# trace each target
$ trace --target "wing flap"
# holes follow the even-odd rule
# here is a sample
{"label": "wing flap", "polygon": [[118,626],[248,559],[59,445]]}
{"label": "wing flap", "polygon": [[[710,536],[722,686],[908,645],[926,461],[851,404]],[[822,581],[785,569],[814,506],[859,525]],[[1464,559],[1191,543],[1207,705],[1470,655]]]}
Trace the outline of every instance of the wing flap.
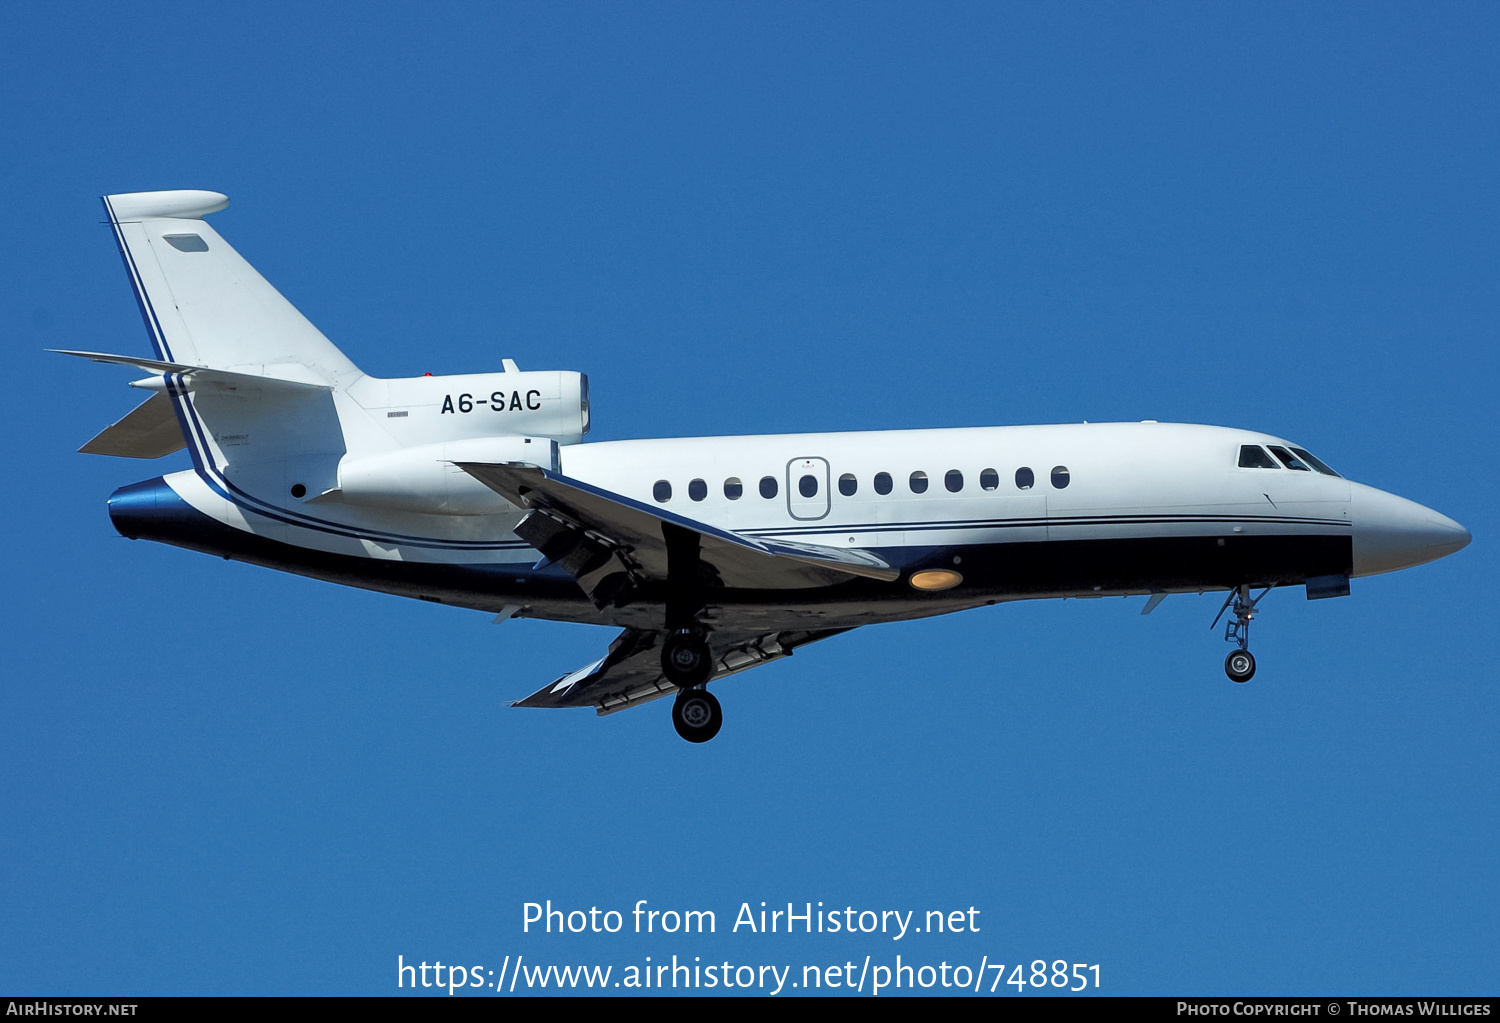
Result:
{"label": "wing flap", "polygon": [[164,394],[154,394],[124,417],[101,432],[78,450],[83,453],[146,459],[159,458],[183,449],[186,445],[171,399]]}
{"label": "wing flap", "polygon": [[[661,632],[627,628],[613,641],[606,657],[560,678],[512,706],[540,708],[594,707],[600,717],[676,693],[677,689],[661,672],[659,647]],[[710,637],[716,666],[710,683],[790,655],[796,648],[849,630],[846,629],[769,633],[760,635],[731,637],[717,632]]]}

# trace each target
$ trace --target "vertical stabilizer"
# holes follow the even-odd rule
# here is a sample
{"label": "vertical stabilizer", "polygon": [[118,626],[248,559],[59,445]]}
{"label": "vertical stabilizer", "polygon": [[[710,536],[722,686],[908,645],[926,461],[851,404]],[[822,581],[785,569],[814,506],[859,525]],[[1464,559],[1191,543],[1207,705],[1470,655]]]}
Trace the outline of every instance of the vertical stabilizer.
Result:
{"label": "vertical stabilizer", "polygon": [[197,190],[177,190],[109,195],[103,200],[159,359],[166,361],[332,385],[341,390],[362,374],[344,355],[202,219],[228,205],[228,198],[220,193]]}

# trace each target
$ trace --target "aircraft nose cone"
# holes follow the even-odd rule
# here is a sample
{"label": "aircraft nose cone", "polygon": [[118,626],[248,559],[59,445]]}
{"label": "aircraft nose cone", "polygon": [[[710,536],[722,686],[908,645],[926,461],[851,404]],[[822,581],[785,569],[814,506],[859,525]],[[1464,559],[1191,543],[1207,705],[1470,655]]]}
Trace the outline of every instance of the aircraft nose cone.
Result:
{"label": "aircraft nose cone", "polygon": [[1351,493],[1353,528],[1353,575],[1361,576],[1388,572],[1429,562],[1461,550],[1471,542],[1471,534],[1456,521],[1424,506],[1389,493],[1355,484]]}

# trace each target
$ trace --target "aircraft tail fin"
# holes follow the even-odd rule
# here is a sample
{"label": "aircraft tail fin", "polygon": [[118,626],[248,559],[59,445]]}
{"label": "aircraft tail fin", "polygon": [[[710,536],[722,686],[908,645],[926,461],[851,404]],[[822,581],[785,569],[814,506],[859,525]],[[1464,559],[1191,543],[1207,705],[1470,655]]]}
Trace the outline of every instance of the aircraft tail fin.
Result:
{"label": "aircraft tail fin", "polygon": [[229,199],[220,193],[194,190],[109,194],[103,201],[159,360],[164,362],[330,385],[341,389],[361,375],[353,363],[202,219],[228,205]]}

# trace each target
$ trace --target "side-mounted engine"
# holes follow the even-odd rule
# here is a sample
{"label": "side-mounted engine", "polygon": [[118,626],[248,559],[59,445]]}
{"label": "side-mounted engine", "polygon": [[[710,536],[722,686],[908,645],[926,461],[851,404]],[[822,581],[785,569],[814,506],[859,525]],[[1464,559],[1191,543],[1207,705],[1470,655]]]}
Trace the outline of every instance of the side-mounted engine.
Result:
{"label": "side-mounted engine", "polygon": [[349,396],[382,424],[387,432],[403,446],[480,437],[507,436],[546,437],[565,445],[579,441],[589,430],[588,380],[583,373],[564,371],[519,371],[508,359],[506,372],[384,379],[366,377],[349,387]]}
{"label": "side-mounted engine", "polygon": [[578,442],[589,429],[588,380],[584,374],[570,371],[519,371],[508,359],[506,372],[389,379],[365,378],[349,388],[348,394],[396,446],[361,444],[338,461],[337,498],[347,504],[406,511],[466,515],[494,514],[512,510],[496,493],[456,467],[455,462],[525,462],[556,469],[559,446]]}

